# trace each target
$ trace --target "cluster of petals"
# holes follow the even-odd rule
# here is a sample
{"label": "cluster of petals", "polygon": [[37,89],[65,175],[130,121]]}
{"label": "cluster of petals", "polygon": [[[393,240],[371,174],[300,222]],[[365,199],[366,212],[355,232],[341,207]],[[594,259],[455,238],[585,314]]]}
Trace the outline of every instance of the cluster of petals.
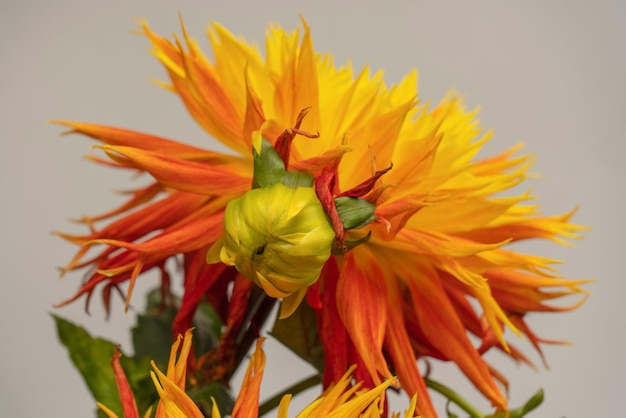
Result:
{"label": "cluster of petals", "polygon": [[[101,288],[105,306],[110,306],[112,292],[128,281],[127,305],[136,279],[151,268],[160,270],[164,288],[169,287],[170,275],[165,262],[179,256],[184,270],[184,294],[173,332],[182,333],[188,326],[200,300],[213,304],[227,326],[224,341],[234,336],[246,311],[252,284],[229,265],[205,263],[207,250],[222,237],[225,205],[250,190],[253,172],[252,149],[262,137],[272,142],[284,135],[296,136],[296,131],[320,133],[317,138],[296,137],[291,144],[288,167],[318,176],[331,171],[333,181],[328,184],[331,197],[362,183],[382,169],[394,166],[373,184],[364,198],[375,204],[377,221],[356,232],[347,231],[346,240],[370,233],[370,239],[345,254],[332,256],[323,268],[319,280],[307,290],[306,301],[315,311],[325,357],[324,386],[339,383],[350,366],[355,364],[354,377],[367,387],[376,388],[395,375],[410,397],[417,393],[416,412],[428,418],[436,415],[416,359],[431,358],[454,362],[496,409],[507,410],[507,402],[500,385],[507,382],[482,356],[487,350],[499,350],[522,363],[531,361],[505,337],[506,330],[525,335],[541,355],[540,343],[550,342],[535,335],[525,320],[528,313],[573,310],[584,298],[583,280],[563,280],[553,266],[557,261],[513,251],[509,245],[520,240],[539,239],[558,242],[577,237],[584,228],[569,222],[573,212],[555,216],[541,215],[531,193],[507,195],[503,193],[525,181],[533,157],[519,154],[519,146],[488,158],[477,155],[491,135],[480,130],[475,111],[467,112],[458,96],[451,93],[437,104],[417,100],[417,72],[410,72],[400,83],[387,87],[380,72],[372,74],[367,67],[355,74],[350,65],[335,66],[332,56],[315,52],[309,28],[303,20],[303,27],[291,33],[274,26],[267,33],[264,57],[258,48],[236,37],[215,22],[207,30],[214,58],[209,60],[183,27],[183,36],[170,41],[154,33],[146,23],[140,23],[155,56],[163,65],[170,80],[160,84],[178,96],[196,122],[211,136],[232,150],[225,154],[144,133],[96,124],[58,121],[73,131],[95,139],[109,158],[91,157],[98,163],[151,175],[151,184],[132,192],[123,206],[99,216],[82,219],[91,229],[86,235],[59,234],[81,247],[64,271],[91,267],[79,291],[64,304],[85,296],[88,302],[96,288]],[[549,305],[550,300],[574,294],[583,294],[582,300],[571,306]],[[307,108],[306,118],[298,117]]]}
{"label": "cluster of petals", "polygon": [[[384,416],[384,392],[393,382],[392,378],[371,389],[361,389],[359,384],[351,385],[353,367],[346,372],[343,377],[296,416],[300,418],[331,418],[336,417],[347,418],[354,417],[379,418]],[[192,330],[188,329],[184,336],[180,335],[171,347],[169,362],[166,374],[162,373],[153,362],[151,376],[159,396],[155,418],[201,418],[205,416],[185,391],[186,382],[187,364],[192,345]],[[252,354],[240,391],[231,414],[231,418],[258,418],[259,400],[259,392],[266,361],[262,346],[264,338],[258,338],[255,350]],[[120,354],[117,350],[111,362],[114,371],[124,418],[139,418],[139,413],[132,390],[120,362]],[[291,395],[284,395],[277,409],[276,418],[287,418]],[[117,414],[105,405],[97,403],[99,408],[110,418],[119,418]],[[415,396],[403,416],[406,418],[413,418],[415,409]],[[220,418],[221,414],[217,403],[213,400],[211,414],[212,418]],[[144,417],[151,417],[152,407],[145,412]],[[400,417],[399,413],[394,413],[393,417]]]}

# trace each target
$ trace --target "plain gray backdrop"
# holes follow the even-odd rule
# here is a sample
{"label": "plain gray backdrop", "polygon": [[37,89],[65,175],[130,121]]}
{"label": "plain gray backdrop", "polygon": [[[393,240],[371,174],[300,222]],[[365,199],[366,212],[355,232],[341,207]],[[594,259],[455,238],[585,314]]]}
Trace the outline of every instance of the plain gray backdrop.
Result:
{"label": "plain gray backdrop", "polygon": [[[124,315],[121,301],[115,300],[111,320],[105,321],[98,295],[92,303],[91,316],[84,315],[82,301],[60,310],[52,306],[75,292],[82,276],[72,273],[59,282],[56,268],[68,262],[76,248],[51,235],[50,230],[83,231],[67,218],[103,212],[123,201],[112,191],[132,187],[129,175],[93,165],[82,158],[94,143],[78,136],[60,137],[61,128],[45,123],[54,118],[96,122],[141,130],[212,148],[219,147],[189,118],[178,98],[148,82],[150,78],[164,79],[164,71],[151,55],[145,38],[130,33],[137,17],[145,17],[162,36],[179,31],[178,12],[182,12],[189,31],[207,49],[204,27],[212,19],[261,46],[268,23],[279,22],[284,28],[296,28],[301,12],[311,26],[316,50],[333,53],[339,65],[349,59],[357,69],[368,63],[374,69],[384,69],[387,83],[395,83],[414,66],[420,70],[420,98],[437,101],[452,87],[464,95],[469,107],[481,106],[482,125],[496,133],[482,155],[499,152],[521,141],[538,157],[533,171],[545,175],[524,185],[540,196],[545,214],[557,214],[581,205],[575,221],[592,227],[585,239],[568,248],[546,243],[526,243],[522,249],[562,260],[561,273],[570,278],[596,278],[591,297],[579,311],[564,314],[531,316],[530,322],[540,336],[573,341],[573,347],[545,346],[551,371],[519,368],[499,356],[489,357],[510,380],[511,405],[516,406],[541,386],[546,390],[546,402],[532,417],[604,417],[621,415],[626,369],[625,348],[626,286],[623,279],[625,249],[624,202],[626,26],[626,3],[619,1],[357,1],[263,1],[259,2],[30,0],[0,2],[0,165],[1,169],[0,290],[0,417],[92,417],[95,404],[56,338],[50,311],[87,326],[92,333],[121,342],[123,348],[130,349],[129,331],[134,315]],[[262,397],[312,370],[272,341],[266,342],[268,359]],[[435,363],[434,377],[456,388],[485,408],[485,404],[453,367]],[[142,309],[142,291],[157,284],[155,277],[145,277],[136,290],[132,308]],[[318,392],[310,391],[292,407],[292,415]],[[541,363],[526,342],[519,342],[535,362]],[[407,405],[401,397],[394,405]]]}

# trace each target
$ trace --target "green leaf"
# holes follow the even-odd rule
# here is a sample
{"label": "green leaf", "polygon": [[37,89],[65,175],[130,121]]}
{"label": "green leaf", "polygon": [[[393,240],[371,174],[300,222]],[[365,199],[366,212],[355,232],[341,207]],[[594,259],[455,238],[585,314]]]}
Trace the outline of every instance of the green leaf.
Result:
{"label": "green leaf", "polygon": [[[94,338],[83,328],[55,315],[52,315],[56,323],[59,339],[69,352],[70,358],[82,376],[94,399],[110,408],[120,416],[122,416],[122,409],[111,362],[116,344],[101,338]],[[139,360],[122,355],[120,362],[135,396],[138,408],[141,413],[158,400],[158,395],[150,377],[150,360],[146,358]]]}
{"label": "green leaf", "polygon": [[223,325],[221,319],[215,309],[210,304],[203,302],[198,305],[198,307],[192,321],[194,328],[194,345],[196,353],[198,357],[204,354],[217,346],[221,337]]}
{"label": "green leaf", "polygon": [[223,416],[230,415],[235,403],[227,387],[220,383],[215,382],[205,386],[192,388],[187,391],[188,394],[201,410],[206,417],[211,417],[211,409],[213,403],[211,397],[213,397],[219,408],[220,414]]}
{"label": "green leaf", "polygon": [[82,376],[88,388],[96,400],[107,406],[121,416],[122,409],[112,368],[110,362],[115,350],[115,344],[100,338],[93,338],[82,328],[62,318],[52,315],[56,323],[58,336],[61,342],[68,350],[72,361]]}
{"label": "green leaf", "polygon": [[321,373],[324,367],[324,361],[323,348],[317,330],[317,324],[314,311],[307,303],[301,303],[300,305],[292,315],[284,319],[277,318],[270,334]]}
{"label": "green leaf", "polygon": [[[68,350],[72,361],[82,376],[94,398],[114,411],[121,416],[122,410],[111,362],[116,345],[112,342],[99,338],[94,338],[81,327],[57,316],[52,315],[56,323],[58,336],[61,342]],[[149,360],[137,362],[123,355],[120,361],[130,384],[134,391],[140,411],[145,411],[150,404],[158,397],[149,377]],[[150,393],[139,388],[148,388]]]}
{"label": "green leaf", "polygon": [[519,408],[521,415],[518,416],[522,417],[523,416],[540,406],[544,399],[544,393],[543,389],[539,389],[523,406]]}
{"label": "green leaf", "polygon": [[[525,404],[515,409],[509,411],[509,418],[521,418],[526,416],[530,412],[540,406],[544,399],[544,394],[543,389],[539,389]],[[504,413],[499,413],[492,417],[495,418],[503,418],[505,417]]]}
{"label": "green leaf", "polygon": [[361,228],[372,222],[376,219],[374,212],[376,208],[376,205],[364,199],[355,197],[344,196],[333,199],[340,219],[343,225],[344,229],[356,229]]}
{"label": "green leaf", "polygon": [[270,142],[263,138],[262,142],[260,155],[253,149],[254,170],[252,188],[268,187],[281,182],[285,174],[285,164]]}
{"label": "green leaf", "polygon": [[[135,352],[135,358],[140,359],[146,357],[154,360],[159,366],[167,364],[169,358],[170,348],[174,338],[172,334],[172,325],[180,304],[179,299],[172,294],[166,295],[167,300],[172,301],[167,305],[162,302],[162,289],[158,287],[148,292],[147,297],[146,312],[137,315],[137,324],[131,331]],[[222,326],[221,320],[215,309],[206,302],[201,302],[198,307],[191,323],[195,328],[193,337],[196,354],[200,356],[218,345],[221,334]]]}
{"label": "green leaf", "polygon": [[135,349],[135,359],[147,358],[152,359],[158,364],[166,364],[169,358],[170,348],[172,343],[171,322],[159,316],[141,315],[137,315],[137,325],[131,329],[133,342]]}
{"label": "green leaf", "polygon": [[173,339],[171,330],[173,321],[176,315],[177,309],[171,305],[167,305],[161,302],[161,289],[157,288],[148,292],[147,297],[147,305],[145,314],[137,314],[137,322],[136,326],[132,328],[131,332],[135,353],[135,359],[148,358],[153,360],[159,365],[167,364]]}

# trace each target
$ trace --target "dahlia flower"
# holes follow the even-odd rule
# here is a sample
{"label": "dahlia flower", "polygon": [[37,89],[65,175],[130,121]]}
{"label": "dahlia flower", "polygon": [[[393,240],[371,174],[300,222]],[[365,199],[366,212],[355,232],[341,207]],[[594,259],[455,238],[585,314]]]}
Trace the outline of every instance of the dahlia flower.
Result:
{"label": "dahlia flower", "polygon": [[[127,202],[106,214],[82,219],[92,229],[85,235],[59,234],[81,247],[64,271],[91,267],[79,291],[62,305],[86,295],[87,302],[99,286],[108,310],[112,291],[127,281],[126,304],[130,302],[134,283],[146,270],[160,269],[164,288],[170,285],[166,261],[180,255],[185,276],[182,304],[174,325],[174,333],[184,333],[200,300],[213,304],[227,325],[219,349],[197,364],[215,367],[206,373],[214,379],[228,379],[235,364],[237,342],[250,321],[254,280],[272,297],[287,297],[289,314],[306,294],[306,302],[314,309],[325,361],[323,381],[326,388],[339,384],[352,364],[354,379],[373,389],[397,375],[401,388],[411,397],[416,394],[416,412],[427,418],[436,416],[417,358],[434,358],[455,363],[497,410],[507,410],[507,402],[497,381],[505,379],[481,356],[490,349],[500,350],[516,361],[530,362],[505,336],[505,329],[526,336],[539,353],[545,340],[534,334],[526,321],[527,313],[565,311],[577,307],[583,300],[569,306],[547,304],[553,299],[585,292],[580,286],[586,281],[560,279],[550,258],[516,252],[510,245],[529,238],[560,242],[577,237],[584,228],[570,222],[574,211],[552,217],[540,214],[531,194],[511,191],[525,180],[533,158],[519,153],[519,145],[489,158],[477,155],[492,134],[480,128],[476,111],[467,111],[453,92],[437,103],[417,99],[417,73],[413,70],[400,82],[390,87],[367,67],[355,72],[350,65],[336,66],[331,55],[315,52],[309,26],[302,20],[302,27],[291,33],[273,25],[267,32],[264,56],[256,46],[238,38],[215,22],[207,30],[214,59],[207,58],[183,27],[182,36],[170,41],[158,35],[143,21],[140,28],[152,45],[152,52],[165,69],[170,80],[160,85],[177,96],[206,134],[230,148],[228,155],[145,133],[90,123],[59,121],[73,132],[92,137],[110,160],[92,157],[98,162],[151,175],[151,184],[133,192]],[[252,217],[234,229],[229,224],[248,209],[235,207],[254,187],[254,155],[267,140],[282,157],[286,169],[307,173],[316,180],[313,189],[331,224],[337,249],[321,265],[305,269],[304,289],[262,280],[268,273],[238,261],[232,234],[252,234],[259,217]],[[375,207],[372,218],[358,230],[344,226],[337,212],[341,197],[357,197]],[[206,264],[206,254],[217,243],[223,263]],[[278,260],[272,259],[275,277],[287,277]],[[322,224],[316,211],[313,228]],[[92,246],[98,251],[90,257],[86,255]]]}

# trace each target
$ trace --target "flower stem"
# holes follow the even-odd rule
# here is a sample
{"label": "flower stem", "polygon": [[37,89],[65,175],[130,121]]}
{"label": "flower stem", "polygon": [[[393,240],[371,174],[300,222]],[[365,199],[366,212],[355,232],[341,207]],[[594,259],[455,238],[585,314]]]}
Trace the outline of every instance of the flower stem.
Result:
{"label": "flower stem", "polygon": [[458,394],[451,389],[438,382],[425,377],[424,379],[426,386],[438,392],[452,402],[453,402],[467,413],[469,414],[471,418],[484,418],[484,415],[473,407],[472,405]]}
{"label": "flower stem", "polygon": [[237,346],[237,351],[234,366],[231,373],[236,371],[245,357],[248,353],[254,342],[259,335],[259,331],[263,326],[267,320],[276,302],[276,300],[267,296],[263,290],[255,286],[252,291],[250,307],[243,322],[235,341]]}
{"label": "flower stem", "polygon": [[316,385],[321,383],[321,376],[318,374],[314,374],[300,381],[278,393],[263,402],[259,407],[259,416],[262,416],[277,407],[284,395],[289,394],[296,395]]}

